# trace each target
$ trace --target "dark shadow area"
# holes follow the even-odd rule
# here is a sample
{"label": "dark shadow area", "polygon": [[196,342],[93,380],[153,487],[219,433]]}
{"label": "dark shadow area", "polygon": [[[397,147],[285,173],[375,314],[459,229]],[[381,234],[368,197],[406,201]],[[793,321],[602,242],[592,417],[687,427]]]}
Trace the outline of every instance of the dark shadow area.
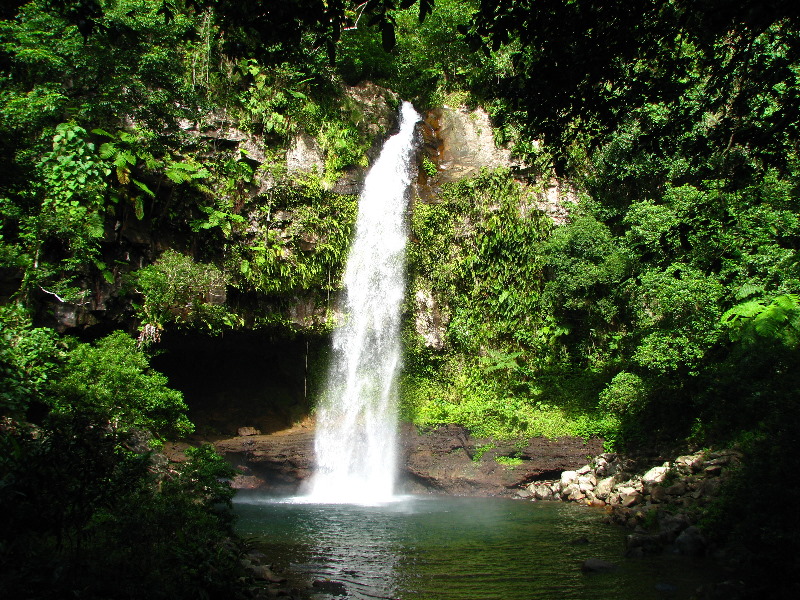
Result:
{"label": "dark shadow area", "polygon": [[206,439],[234,436],[240,427],[253,427],[266,434],[289,427],[306,417],[313,406],[324,377],[324,366],[329,344],[328,337],[297,336],[289,339],[271,332],[229,332],[222,336],[214,337],[165,331],[151,365],[168,377],[170,386],[183,392],[189,411],[189,416],[196,426],[196,434]]}

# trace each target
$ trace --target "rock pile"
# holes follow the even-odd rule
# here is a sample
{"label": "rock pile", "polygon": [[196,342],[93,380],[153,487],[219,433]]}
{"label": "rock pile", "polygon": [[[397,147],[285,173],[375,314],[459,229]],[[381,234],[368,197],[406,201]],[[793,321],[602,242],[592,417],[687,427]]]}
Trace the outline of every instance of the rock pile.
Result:
{"label": "rock pile", "polygon": [[529,496],[536,500],[572,501],[594,506],[605,506],[610,522],[625,525],[634,529],[634,533],[627,537],[627,555],[639,556],[661,552],[666,545],[672,545],[681,554],[697,556],[707,553],[707,544],[699,529],[693,525],[695,509],[709,503],[717,493],[730,468],[740,462],[741,456],[735,449],[715,452],[699,452],[679,457],[638,474],[633,462],[613,453],[601,454],[580,469],[562,472],[560,479],[533,482],[520,492],[522,496]]}

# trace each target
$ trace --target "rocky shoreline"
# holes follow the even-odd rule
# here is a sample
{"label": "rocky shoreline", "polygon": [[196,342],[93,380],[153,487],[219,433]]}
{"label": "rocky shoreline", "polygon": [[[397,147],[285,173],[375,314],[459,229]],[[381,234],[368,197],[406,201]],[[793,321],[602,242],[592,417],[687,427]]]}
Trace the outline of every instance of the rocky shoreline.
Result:
{"label": "rocky shoreline", "polygon": [[579,469],[572,471],[564,471],[558,479],[533,483],[517,492],[520,496],[538,500],[550,500],[574,502],[606,507],[608,521],[635,529],[627,540],[626,556],[640,556],[662,552],[670,545],[679,553],[694,556],[706,555],[711,549],[696,524],[699,509],[712,501],[731,469],[741,461],[741,454],[734,450],[703,451],[677,457],[673,460],[637,473],[634,462],[613,453],[601,454]]}

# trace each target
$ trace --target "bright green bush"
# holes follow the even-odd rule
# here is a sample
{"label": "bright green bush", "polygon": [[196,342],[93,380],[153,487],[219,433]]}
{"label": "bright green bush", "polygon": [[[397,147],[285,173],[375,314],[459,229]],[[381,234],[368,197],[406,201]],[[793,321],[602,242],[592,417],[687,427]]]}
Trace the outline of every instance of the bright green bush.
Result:
{"label": "bright green bush", "polygon": [[150,369],[149,359],[133,338],[122,332],[116,332],[91,344],[78,344],[67,356],[58,374],[48,386],[47,400],[58,414],[88,414],[107,423],[115,430],[146,429],[158,436],[187,434],[194,428],[185,415],[187,408],[179,391],[168,388],[166,376]]}

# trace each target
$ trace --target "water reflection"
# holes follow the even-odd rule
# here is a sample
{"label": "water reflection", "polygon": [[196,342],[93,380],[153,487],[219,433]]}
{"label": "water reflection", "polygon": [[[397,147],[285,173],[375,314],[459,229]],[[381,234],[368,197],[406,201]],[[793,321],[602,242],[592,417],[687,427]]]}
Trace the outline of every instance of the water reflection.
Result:
{"label": "water reflection", "polygon": [[[705,564],[671,555],[650,560],[625,561],[621,558],[625,531],[602,524],[596,511],[578,506],[471,498],[407,498],[377,506],[301,504],[242,495],[236,500],[242,534],[261,537],[268,553],[285,561],[283,565],[311,580],[330,580],[343,583],[349,599],[398,598],[405,600],[527,600],[557,597],[561,599],[688,598],[707,577]],[[595,577],[582,574],[578,565],[589,556],[620,564],[618,571]],[[589,545],[573,545],[568,542],[581,537],[589,538]]]}

